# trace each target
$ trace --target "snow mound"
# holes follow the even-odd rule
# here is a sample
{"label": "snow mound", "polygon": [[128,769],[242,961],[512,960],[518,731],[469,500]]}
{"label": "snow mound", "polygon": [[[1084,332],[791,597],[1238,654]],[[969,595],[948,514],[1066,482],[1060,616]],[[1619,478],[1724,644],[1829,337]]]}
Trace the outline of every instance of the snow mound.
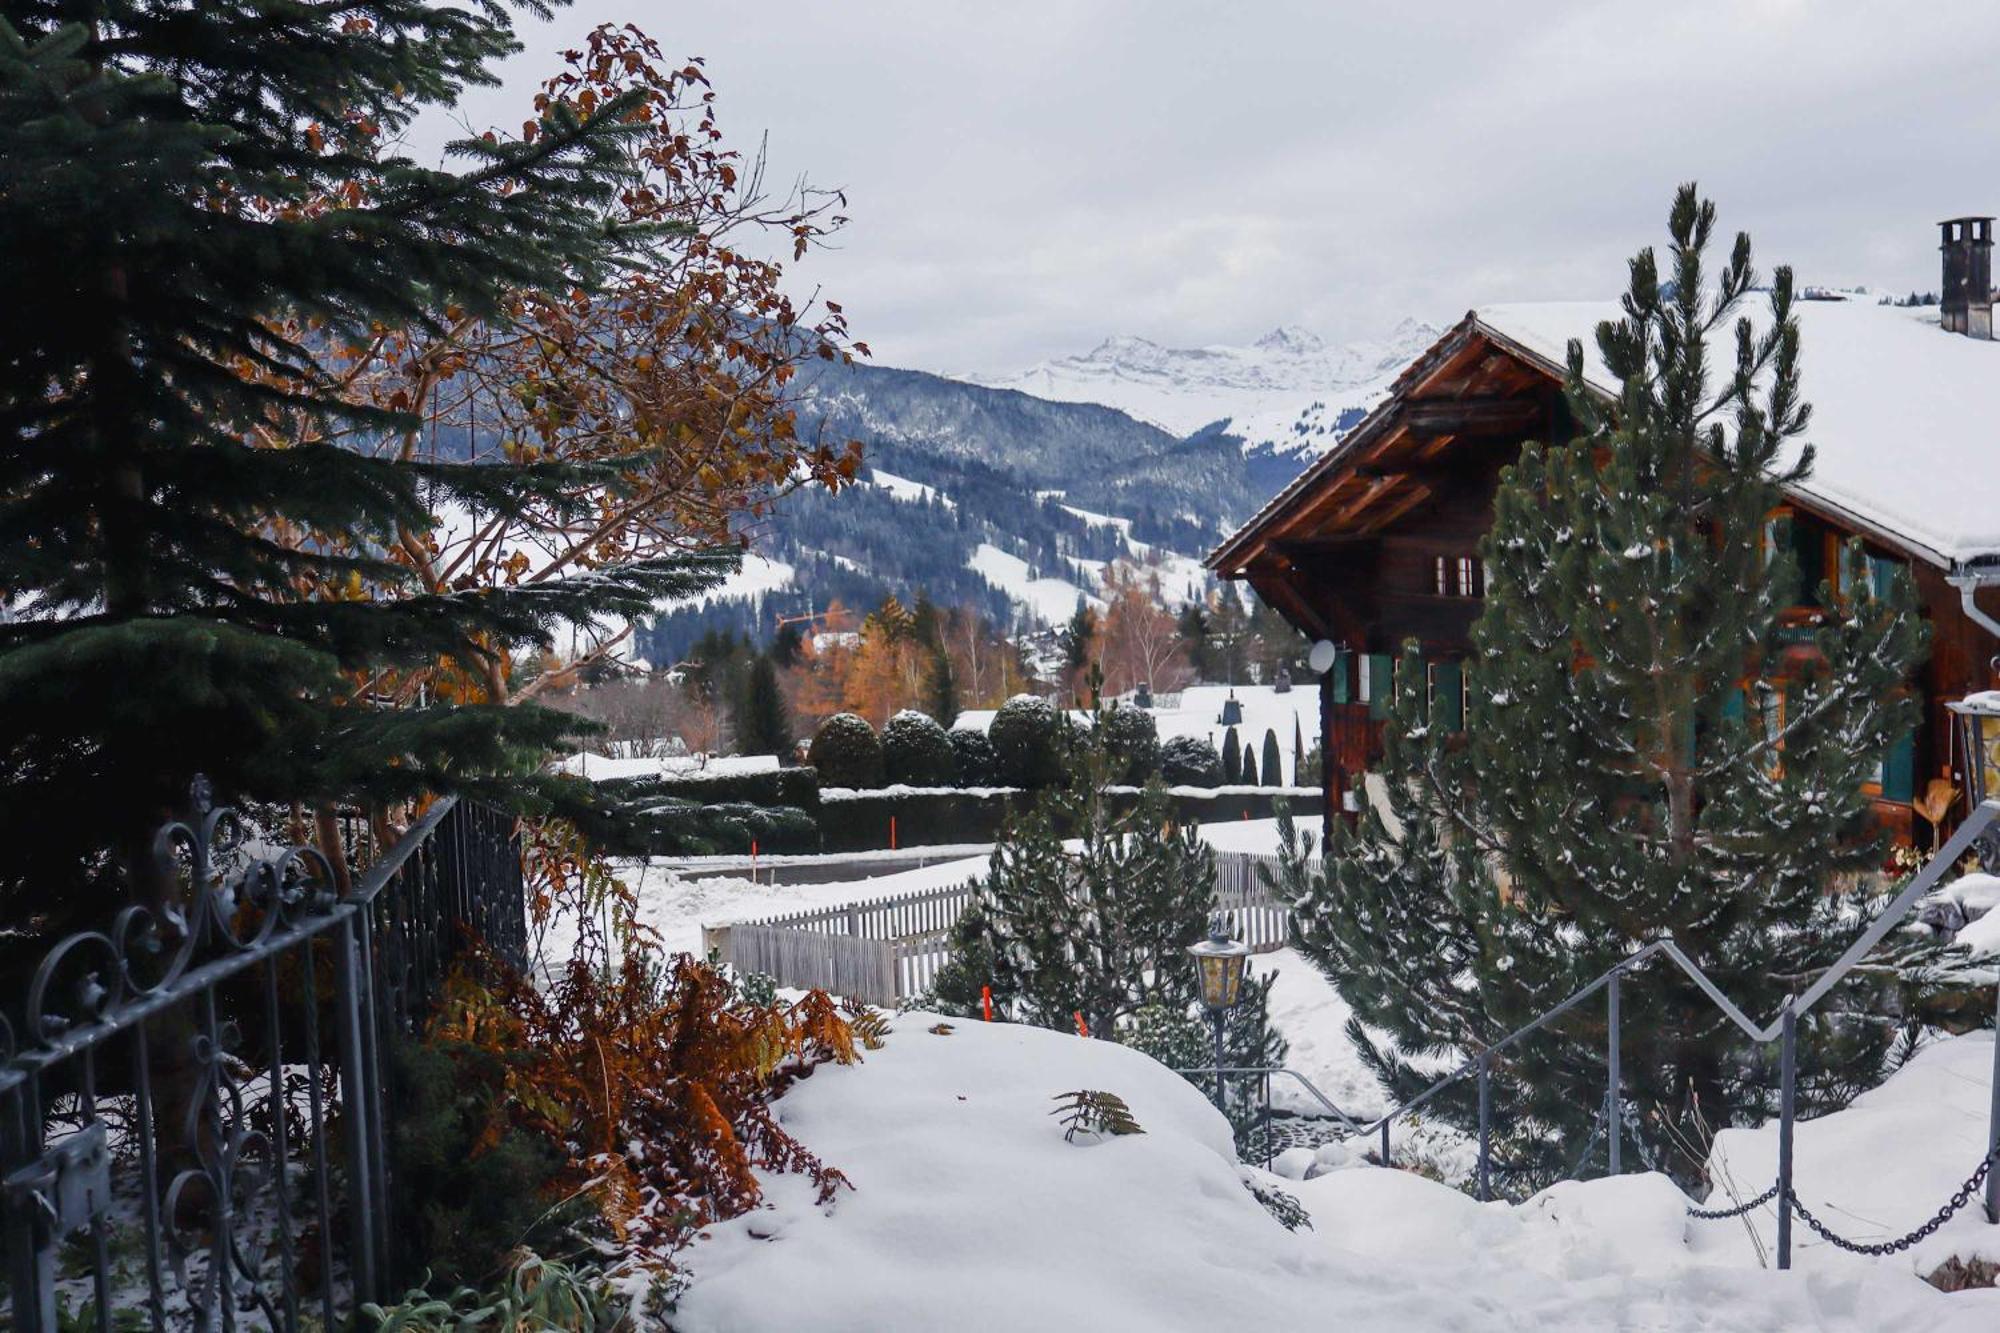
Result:
{"label": "snow mound", "polygon": [[[1805,1206],[1836,1232],[1852,1240],[1876,1243],[1899,1237],[1928,1220],[1972,1172],[1985,1152],[1994,1057],[1991,1031],[1942,1040],[1922,1050],[1882,1085],[1864,1094],[1842,1112],[1798,1124],[1794,1144],[1794,1188]],[[1795,1219],[1793,1233],[1795,1267],[1831,1271],[1884,1265],[1907,1273],[1930,1273],[1952,1255],[2000,1261],[2000,1227],[1988,1224],[1976,1199],[1939,1230],[1905,1254],[1873,1261],[1835,1249]],[[1711,1179],[1734,1183],[1733,1194],[1717,1195],[1711,1207],[1756,1195],[1776,1177],[1777,1127],[1755,1129],[1726,1129],[1717,1134],[1708,1159]],[[1776,1210],[1768,1205],[1750,1213],[1748,1223],[1706,1224],[1696,1238],[1710,1254],[1743,1258],[1748,1247],[1774,1248]]]}
{"label": "snow mound", "polygon": [[[765,1207],[710,1231],[685,1257],[692,1279],[674,1323],[686,1331],[809,1329],[830,1333],[951,1327],[955,1333],[1047,1327],[1107,1330],[1266,1328],[1562,1330],[1989,1329],[2000,1325],[2000,1290],[1943,1295],[1891,1264],[1777,1274],[1737,1255],[1710,1256],[1690,1242],[1683,1196],[1660,1176],[1556,1187],[1524,1205],[1486,1204],[1412,1174],[1356,1165],[1300,1182],[1267,1177],[1235,1163],[1226,1126],[1194,1087],[1141,1054],[1065,1034],[909,1013],[896,1017],[887,1045],[855,1068],[822,1068],[778,1103],[783,1124],[854,1183],[824,1209],[797,1177],[773,1178]],[[1123,1096],[1145,1133],[1069,1144],[1051,1113],[1056,1095],[1085,1087]],[[1288,1233],[1243,1188],[1246,1178],[1262,1178],[1295,1195],[1312,1215],[1314,1229]],[[1880,1159],[1852,1168],[1880,1172]]]}

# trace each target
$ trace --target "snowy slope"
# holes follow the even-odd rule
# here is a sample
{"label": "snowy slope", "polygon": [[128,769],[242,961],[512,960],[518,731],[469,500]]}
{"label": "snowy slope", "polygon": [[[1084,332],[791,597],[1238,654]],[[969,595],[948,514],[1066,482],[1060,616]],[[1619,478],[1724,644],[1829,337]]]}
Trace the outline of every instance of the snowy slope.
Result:
{"label": "snowy slope", "polygon": [[[855,1068],[822,1067],[778,1103],[784,1126],[853,1183],[825,1208],[798,1177],[769,1178],[765,1207],[713,1228],[683,1257],[692,1280],[675,1313],[675,1328],[745,1332],[810,1328],[823,1333],[949,1328],[958,1333],[1035,1328],[1148,1331],[1229,1328],[1397,1330],[1923,1330],[1963,1333],[2000,1327],[2000,1290],[1942,1294],[1908,1273],[1907,1260],[1768,1272],[1746,1250],[1712,1253],[1692,1239],[1682,1194],[1657,1174],[1557,1187],[1520,1206],[1486,1204],[1411,1173],[1358,1165],[1304,1181],[1275,1181],[1235,1162],[1226,1124],[1191,1084],[1126,1047],[1016,1025],[990,1025],[911,1012],[895,1016],[887,1043]],[[1069,1143],[1049,1111],[1058,1095],[1080,1088],[1111,1090],[1128,1102],[1143,1134]],[[1313,1230],[1286,1231],[1247,1193],[1245,1179],[1267,1180],[1294,1194],[1312,1215]],[[1872,1142],[1845,1166],[1850,1179],[1928,1160],[1930,1144]]]}
{"label": "snowy slope", "polygon": [[1384,392],[1389,381],[1439,335],[1437,328],[1407,319],[1384,338],[1335,346],[1300,328],[1279,328],[1248,347],[1217,345],[1175,349],[1133,336],[1112,336],[1089,353],[1048,360],[1017,374],[980,381],[1058,401],[1089,402],[1111,406],[1185,436],[1225,418],[1247,448],[1263,445],[1283,454],[1311,446],[1316,453],[1332,443],[1334,427],[1346,409],[1366,409]]}

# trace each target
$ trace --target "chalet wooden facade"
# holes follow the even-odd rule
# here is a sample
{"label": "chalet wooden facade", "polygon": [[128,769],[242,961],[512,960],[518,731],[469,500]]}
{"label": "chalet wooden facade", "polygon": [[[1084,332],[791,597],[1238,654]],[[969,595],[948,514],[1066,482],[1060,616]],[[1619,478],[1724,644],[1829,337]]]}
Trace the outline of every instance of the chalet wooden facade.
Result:
{"label": "chalet wooden facade", "polygon": [[[1435,718],[1463,725],[1463,659],[1484,592],[1478,545],[1489,526],[1499,474],[1528,440],[1560,441],[1570,434],[1561,371],[1568,337],[1590,346],[1597,321],[1617,316],[1609,304],[1491,307],[1471,312],[1399,376],[1387,400],[1209,556],[1208,566],[1224,578],[1242,580],[1307,635],[1344,649],[1320,685],[1328,819],[1344,806],[1348,790],[1378,758],[1392,665],[1408,639],[1421,643]],[[1819,455],[1813,477],[1790,491],[1757,539],[1789,543],[1811,588],[1835,568],[1841,542],[1862,537],[1878,577],[1898,563],[1909,568],[1934,641],[1914,682],[1925,703],[1923,725],[1896,746],[1872,790],[1881,817],[1905,838],[1916,826],[1911,805],[1937,776],[1958,781],[1952,720],[1943,703],[1996,685],[2000,637],[1979,618],[2000,619],[2000,344],[1945,332],[1937,313],[1829,301],[1809,304],[1801,314],[1805,395],[1816,404],[1812,437]],[[1988,578],[1969,613],[1953,578]],[[1613,388],[1599,366],[1585,374],[1609,398]]]}

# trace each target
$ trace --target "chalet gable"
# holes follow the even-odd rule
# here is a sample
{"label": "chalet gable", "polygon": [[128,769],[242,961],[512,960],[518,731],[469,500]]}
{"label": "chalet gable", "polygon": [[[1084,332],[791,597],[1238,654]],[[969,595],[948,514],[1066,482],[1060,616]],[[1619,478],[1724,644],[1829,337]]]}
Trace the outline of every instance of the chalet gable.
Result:
{"label": "chalet gable", "polygon": [[[2000,343],[1955,336],[1939,327],[1936,311],[1834,301],[1801,303],[1804,396],[1816,407],[1808,437],[1817,448],[1813,475],[1787,493],[1791,502],[1844,531],[1858,532],[1894,554],[1942,568],[2000,560]],[[1566,411],[1561,392],[1567,342],[1577,337],[1586,349],[1585,382],[1610,400],[1618,389],[1596,357],[1594,328],[1621,313],[1614,302],[1495,305],[1470,312],[1402,374],[1379,406],[1210,555],[1208,564],[1224,577],[1257,578],[1332,546],[1378,535],[1435,502],[1460,478],[1480,478],[1512,458],[1523,440],[1558,434]]]}

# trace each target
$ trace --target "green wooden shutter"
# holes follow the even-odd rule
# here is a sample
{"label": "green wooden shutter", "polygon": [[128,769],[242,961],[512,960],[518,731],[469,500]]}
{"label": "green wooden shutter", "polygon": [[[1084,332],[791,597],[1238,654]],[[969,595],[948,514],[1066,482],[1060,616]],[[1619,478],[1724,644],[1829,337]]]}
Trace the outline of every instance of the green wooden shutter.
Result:
{"label": "green wooden shutter", "polygon": [[1386,653],[1370,653],[1362,661],[1369,674],[1369,716],[1374,719],[1383,719],[1389,716],[1393,691],[1393,657]]}
{"label": "green wooden shutter", "polygon": [[1892,744],[1884,759],[1882,793],[1885,799],[1902,802],[1914,800],[1915,756],[1915,733],[1905,733]]}
{"label": "green wooden shutter", "polygon": [[1800,605],[1815,606],[1819,604],[1819,584],[1826,577],[1825,556],[1825,534],[1819,525],[1801,516],[1794,516],[1791,522],[1791,542],[1799,572],[1798,600]]}
{"label": "green wooden shutter", "polygon": [[1744,692],[1740,686],[1732,684],[1725,691],[1722,702],[1721,717],[1726,720],[1739,721],[1744,719],[1747,711]]}
{"label": "green wooden shutter", "polygon": [[1431,715],[1436,724],[1447,732],[1457,732],[1463,730],[1463,676],[1461,662],[1450,660],[1434,662],[1430,667],[1430,690],[1432,705]]}
{"label": "green wooden shutter", "polygon": [[1338,705],[1350,702],[1349,674],[1355,668],[1353,655],[1343,651],[1337,654],[1334,666],[1331,672],[1331,700]]}

